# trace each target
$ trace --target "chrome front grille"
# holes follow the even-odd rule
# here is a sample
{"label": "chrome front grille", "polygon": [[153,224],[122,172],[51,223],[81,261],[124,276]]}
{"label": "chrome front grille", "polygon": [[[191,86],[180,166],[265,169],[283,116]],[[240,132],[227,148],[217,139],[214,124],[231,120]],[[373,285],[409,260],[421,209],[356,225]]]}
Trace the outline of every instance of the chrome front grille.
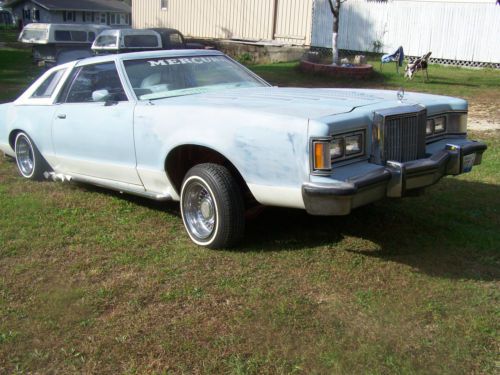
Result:
{"label": "chrome front grille", "polygon": [[372,144],[371,161],[378,164],[384,164],[389,161],[405,162],[418,159],[425,157],[425,140],[426,110],[420,106],[407,106],[403,107],[398,107],[376,112],[374,118],[372,137]]}
{"label": "chrome front grille", "polygon": [[384,129],[384,157],[386,161],[391,160],[401,162],[405,162],[425,157],[425,116],[421,116],[417,115],[390,117],[386,119]]}

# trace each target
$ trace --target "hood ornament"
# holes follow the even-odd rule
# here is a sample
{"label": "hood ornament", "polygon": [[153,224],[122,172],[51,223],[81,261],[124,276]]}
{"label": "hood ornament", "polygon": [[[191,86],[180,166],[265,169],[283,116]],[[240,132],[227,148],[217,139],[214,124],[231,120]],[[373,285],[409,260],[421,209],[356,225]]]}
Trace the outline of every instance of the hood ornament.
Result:
{"label": "hood ornament", "polygon": [[402,87],[398,90],[397,95],[398,101],[402,103],[402,102],[404,98],[405,92],[403,87]]}

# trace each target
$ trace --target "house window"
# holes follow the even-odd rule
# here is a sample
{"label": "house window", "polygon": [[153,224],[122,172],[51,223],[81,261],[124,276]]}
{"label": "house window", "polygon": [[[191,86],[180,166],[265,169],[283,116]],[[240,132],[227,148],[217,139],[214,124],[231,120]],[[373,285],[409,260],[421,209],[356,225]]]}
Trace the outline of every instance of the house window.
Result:
{"label": "house window", "polygon": [[63,21],[66,22],[75,22],[76,20],[76,12],[72,11],[64,11],[63,14]]}
{"label": "house window", "polygon": [[32,20],[35,21],[40,21],[40,11],[37,9],[33,9],[32,12]]}
{"label": "house window", "polygon": [[115,13],[117,14],[111,13],[110,16],[110,25],[129,25],[129,15],[124,13]]}
{"label": "house window", "polygon": [[24,9],[23,12],[23,19],[26,20],[31,20],[31,11],[28,9]]}
{"label": "house window", "polygon": [[106,13],[97,13],[96,19],[98,23],[103,24],[107,24],[107,18]]}
{"label": "house window", "polygon": [[168,0],[160,0],[160,4],[161,10],[167,10],[168,8]]}
{"label": "house window", "polygon": [[95,22],[94,17],[94,12],[82,12],[82,19],[84,23],[91,23]]}

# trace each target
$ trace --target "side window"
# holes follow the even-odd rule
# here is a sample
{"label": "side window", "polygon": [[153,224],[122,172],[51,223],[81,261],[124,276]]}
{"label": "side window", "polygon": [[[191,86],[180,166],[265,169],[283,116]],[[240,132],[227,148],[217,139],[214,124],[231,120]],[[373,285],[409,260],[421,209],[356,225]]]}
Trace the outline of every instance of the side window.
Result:
{"label": "side window", "polygon": [[124,38],[124,43],[125,47],[140,47],[138,48],[147,47],[151,47],[155,48],[159,47],[157,37],[156,37],[152,35],[126,35]]}
{"label": "side window", "polygon": [[87,33],[84,31],[71,31],[71,37],[72,41],[85,42],[87,41]]}
{"label": "side window", "polygon": [[51,74],[37,89],[33,94],[31,98],[46,98],[51,97],[56,87],[63,75],[66,69],[59,69]]}
{"label": "side window", "polygon": [[177,33],[173,33],[169,35],[169,39],[171,47],[174,49],[180,47],[182,48],[183,44],[183,41],[181,35]]}
{"label": "side window", "polygon": [[[77,74],[70,88],[65,101],[68,103],[81,103],[108,100],[121,101],[128,101],[122,86],[114,62],[107,63],[83,66]],[[101,95],[93,95],[93,92],[107,90],[109,94],[105,99]]]}
{"label": "side window", "polygon": [[70,31],[64,30],[56,30],[54,34],[55,36],[55,40],[58,41],[71,41],[71,35]]}

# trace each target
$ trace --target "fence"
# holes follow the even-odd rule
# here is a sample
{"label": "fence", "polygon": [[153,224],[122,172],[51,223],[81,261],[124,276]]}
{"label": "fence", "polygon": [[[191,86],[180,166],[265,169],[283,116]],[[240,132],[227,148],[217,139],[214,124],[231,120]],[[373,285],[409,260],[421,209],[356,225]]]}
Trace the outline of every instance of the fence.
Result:
{"label": "fence", "polygon": [[[465,65],[486,65],[482,63],[500,64],[500,44],[497,39],[500,34],[500,6],[496,5],[494,0],[489,2],[439,1],[382,1],[348,0],[341,5],[338,45],[340,49],[360,51],[381,52],[392,52],[401,45],[407,55],[418,56],[432,50],[432,57],[443,62],[458,61]],[[327,0],[314,0],[311,46],[331,48],[332,26],[332,17]]]}

